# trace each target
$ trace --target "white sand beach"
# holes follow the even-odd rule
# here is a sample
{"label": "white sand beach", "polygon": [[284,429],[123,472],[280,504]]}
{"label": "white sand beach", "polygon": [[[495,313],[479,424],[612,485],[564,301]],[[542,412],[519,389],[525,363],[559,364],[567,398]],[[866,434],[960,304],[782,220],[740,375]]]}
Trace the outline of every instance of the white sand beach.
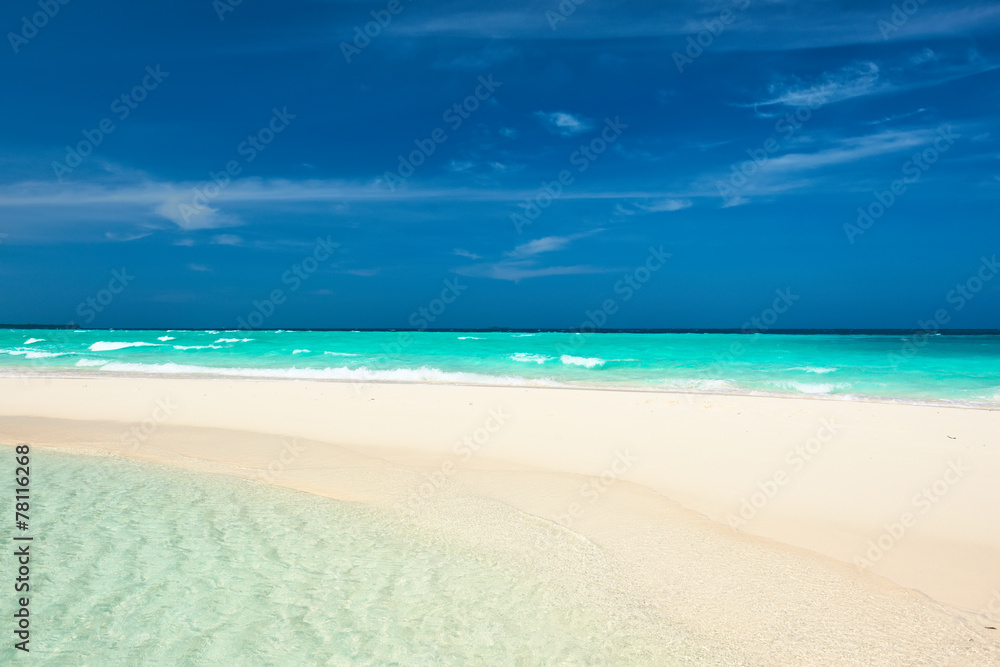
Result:
{"label": "white sand beach", "polygon": [[343,500],[386,505],[404,520],[473,546],[537,564],[619,606],[690,628],[731,650],[731,664],[1000,664],[1000,608],[1000,448],[1000,410],[821,399],[545,388],[98,376],[0,378],[0,440],[88,454],[112,454],[244,477]]}

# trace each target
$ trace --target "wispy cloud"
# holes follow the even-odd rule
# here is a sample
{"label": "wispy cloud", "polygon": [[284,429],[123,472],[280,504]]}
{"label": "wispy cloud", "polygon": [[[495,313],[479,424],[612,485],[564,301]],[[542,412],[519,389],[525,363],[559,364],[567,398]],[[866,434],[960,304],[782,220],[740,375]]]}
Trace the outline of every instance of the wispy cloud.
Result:
{"label": "wispy cloud", "polygon": [[506,257],[528,257],[547,252],[559,250],[567,246],[572,241],[572,237],[565,237],[551,236],[534,240],[518,246],[511,251],[504,253]]}
{"label": "wispy cloud", "polygon": [[577,115],[562,111],[548,112],[539,111],[534,114],[542,123],[545,128],[552,134],[565,137],[575,136],[588,131],[593,128],[593,123],[589,120]]}
{"label": "wispy cloud", "polygon": [[242,221],[235,215],[221,212],[218,208],[214,208],[210,206],[194,206],[193,201],[193,191],[185,192],[171,192],[165,194],[161,203],[155,206],[154,211],[159,215],[174,223],[179,227],[186,230],[209,229],[238,226],[242,225]]}
{"label": "wispy cloud", "polygon": [[146,232],[129,234],[127,233],[105,232],[105,238],[110,241],[119,242],[128,242],[138,240],[149,236],[154,232]]}
{"label": "wispy cloud", "polygon": [[[519,201],[537,195],[537,188],[500,188],[432,187],[415,184],[391,193],[376,183],[363,184],[333,180],[244,179],[234,181],[212,203],[220,209],[232,205],[322,202],[379,201]],[[196,231],[203,228],[162,215],[161,208],[166,201],[175,199],[178,192],[195,187],[196,183],[158,182],[145,180],[131,183],[84,182],[55,185],[49,182],[27,181],[0,186],[0,208],[48,208],[63,211],[69,209],[80,211],[92,207],[101,211],[100,217],[104,219],[115,210],[128,218],[141,211],[175,222],[184,231]],[[569,189],[561,195],[562,199],[600,199],[657,198],[671,195],[657,190],[624,190],[613,188],[602,190],[582,187]],[[219,218],[237,219],[235,214],[218,210]]]}
{"label": "wispy cloud", "polygon": [[348,269],[342,272],[345,273],[361,277],[372,277],[376,275],[380,272],[380,268],[376,267],[377,268],[352,269]]}
{"label": "wispy cloud", "polygon": [[481,259],[481,256],[463,249],[457,248],[453,250],[452,254],[470,259],[475,260]]}
{"label": "wispy cloud", "polygon": [[576,240],[599,233],[602,229],[595,229],[589,231],[571,235],[542,237],[517,246],[513,249],[504,253],[499,261],[478,264],[454,269],[458,274],[473,277],[484,277],[517,282],[524,279],[548,276],[593,273],[601,273],[614,270],[590,265],[539,266],[537,256],[565,249]]}
{"label": "wispy cloud", "polygon": [[480,277],[517,282],[526,279],[559,275],[573,275],[582,274],[605,273],[617,270],[612,268],[605,268],[587,265],[536,267],[532,262],[522,261],[504,261],[488,264],[477,265],[455,269],[457,274],[472,277]]}
{"label": "wispy cloud", "polygon": [[693,202],[689,199],[671,198],[656,198],[658,199],[634,200],[616,205],[616,212],[628,216],[647,213],[670,212],[678,211],[692,206]]}
{"label": "wispy cloud", "polygon": [[244,245],[244,241],[242,237],[230,234],[220,234],[212,237],[211,243],[217,245],[240,246]]}
{"label": "wispy cloud", "polygon": [[925,144],[935,136],[934,128],[908,131],[888,131],[877,134],[841,139],[836,146],[811,153],[791,153],[773,158],[765,165],[767,172],[801,171],[834,165],[854,163],[861,160],[897,152]]}
{"label": "wispy cloud", "polygon": [[[717,17],[722,9],[732,7],[732,2],[706,2],[699,0],[678,0],[668,3],[635,3],[635,11],[626,11],[618,3],[597,3],[591,0],[586,12],[576,12],[554,30],[546,20],[526,21],[523,12],[461,2],[447,4],[447,10],[398,25],[399,32],[415,38],[439,39],[442,35],[487,37],[501,43],[505,40],[625,40],[641,38],[682,38],[705,30],[705,21]],[[840,2],[790,2],[786,0],[753,3],[752,12],[744,12],[726,30],[726,37],[711,45],[716,50],[762,51],[797,50],[870,43],[884,43],[886,39],[879,27],[879,21],[890,21],[893,10],[892,3],[849,4]],[[984,0],[969,0],[960,6],[924,4],[890,39],[924,39],[987,30],[1000,23],[1000,6]]]}
{"label": "wispy cloud", "polygon": [[188,265],[189,270],[197,272],[211,272],[212,269],[205,265],[192,263]]}
{"label": "wispy cloud", "polygon": [[888,88],[888,84],[879,81],[880,71],[878,65],[873,62],[862,62],[831,72],[825,72],[814,82],[805,82],[798,78],[785,82],[774,84],[769,88],[770,97],[755,104],[759,107],[764,106],[781,105],[789,107],[815,106],[829,104],[865,95]]}

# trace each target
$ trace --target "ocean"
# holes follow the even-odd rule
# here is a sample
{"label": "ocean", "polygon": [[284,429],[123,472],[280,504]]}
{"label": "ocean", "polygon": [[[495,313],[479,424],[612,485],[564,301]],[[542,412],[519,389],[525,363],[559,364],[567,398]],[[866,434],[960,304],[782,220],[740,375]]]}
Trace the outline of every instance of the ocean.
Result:
{"label": "ocean", "polygon": [[72,374],[122,374],[216,376],[352,381],[432,382],[514,386],[570,386],[662,391],[825,396],[842,399],[873,399],[989,405],[1000,403],[1000,334],[932,334],[905,332],[814,333],[730,333],[514,331],[444,331],[78,330],[0,329],[0,375]]}

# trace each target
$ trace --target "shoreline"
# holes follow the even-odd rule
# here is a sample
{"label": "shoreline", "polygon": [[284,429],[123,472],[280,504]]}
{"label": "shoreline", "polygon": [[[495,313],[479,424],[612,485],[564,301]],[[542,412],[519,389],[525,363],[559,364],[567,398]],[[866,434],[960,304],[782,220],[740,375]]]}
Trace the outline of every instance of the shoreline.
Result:
{"label": "shoreline", "polygon": [[688,396],[706,396],[818,400],[823,401],[901,405],[993,411],[1000,411],[1000,402],[976,401],[964,401],[956,399],[926,399],[858,394],[810,393],[791,393],[753,389],[725,391],[715,389],[702,391],[672,387],[657,388],[622,385],[596,385],[572,384],[545,380],[550,383],[530,384],[536,380],[519,377],[525,384],[508,384],[447,381],[321,378],[256,375],[198,373],[153,373],[116,371],[100,372],[44,370],[28,374],[21,369],[7,373],[8,368],[0,367],[0,379],[14,378],[27,379],[90,379],[113,378],[130,379],[198,380],[331,383],[347,385],[366,385],[370,384],[472,387],[554,390],[568,390],[665,394]]}
{"label": "shoreline", "polygon": [[[1000,423],[997,411],[848,401],[790,401],[786,398],[649,392],[393,383],[314,382],[271,379],[266,383],[226,378],[147,378],[101,376],[73,378],[0,378],[0,444],[28,443],[75,453],[103,453],[236,476],[347,501],[379,504],[414,521],[521,558],[524,548],[542,563],[550,554],[539,543],[594,545],[628,575],[641,601],[668,607],[678,598],[687,601],[683,619],[723,641],[718,626],[750,643],[757,632],[790,646],[780,626],[794,622],[804,634],[832,625],[892,644],[893,616],[921,617],[912,632],[930,637],[960,636],[965,645],[1000,657],[1000,632],[982,629],[1000,620],[991,610],[992,593],[1000,589],[1000,522],[989,512],[1000,500],[992,482],[1000,473],[1000,453],[988,446]],[[853,562],[908,510],[918,519],[868,568]],[[518,517],[508,545],[497,544],[477,507],[488,501]],[[956,460],[963,470],[925,514],[909,502],[912,495],[943,480]],[[788,455],[813,441],[819,450],[801,468],[787,463]],[[743,525],[731,526],[726,517],[741,519],[741,500],[755,501],[767,497]],[[723,602],[715,581],[754,595]],[[747,608],[761,605],[772,618],[745,619]],[[795,651],[833,649],[813,635],[810,647],[796,645]],[[543,529],[546,539],[527,545],[524,536]],[[826,607],[809,611],[820,595]],[[679,582],[677,572],[699,572]]]}

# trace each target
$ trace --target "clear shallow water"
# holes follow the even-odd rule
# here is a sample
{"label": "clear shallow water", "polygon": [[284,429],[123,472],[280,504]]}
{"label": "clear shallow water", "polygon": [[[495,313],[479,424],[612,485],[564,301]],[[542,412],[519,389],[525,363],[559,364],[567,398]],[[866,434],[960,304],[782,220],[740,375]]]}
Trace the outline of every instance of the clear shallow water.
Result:
{"label": "clear shallow water", "polygon": [[775,392],[787,394],[853,396],[1000,404],[1000,335],[844,335],[628,333],[388,332],[190,331],[128,331],[0,330],[0,373],[29,373],[55,370],[107,373],[190,374],[321,379],[453,382],[510,385],[569,385],[629,387],[641,389],[740,392]]}
{"label": "clear shallow water", "polygon": [[[190,472],[122,459],[47,452],[32,450],[31,661],[40,664],[158,664],[242,665],[273,664],[403,665],[690,664],[715,662],[705,654],[704,644],[660,631],[642,635],[611,621],[591,599],[574,599],[530,570],[429,537],[406,526],[387,511],[315,497],[234,478]],[[5,581],[11,581],[10,558],[3,560]],[[8,619],[9,595],[1,604]],[[14,649],[2,647],[3,662]]]}

